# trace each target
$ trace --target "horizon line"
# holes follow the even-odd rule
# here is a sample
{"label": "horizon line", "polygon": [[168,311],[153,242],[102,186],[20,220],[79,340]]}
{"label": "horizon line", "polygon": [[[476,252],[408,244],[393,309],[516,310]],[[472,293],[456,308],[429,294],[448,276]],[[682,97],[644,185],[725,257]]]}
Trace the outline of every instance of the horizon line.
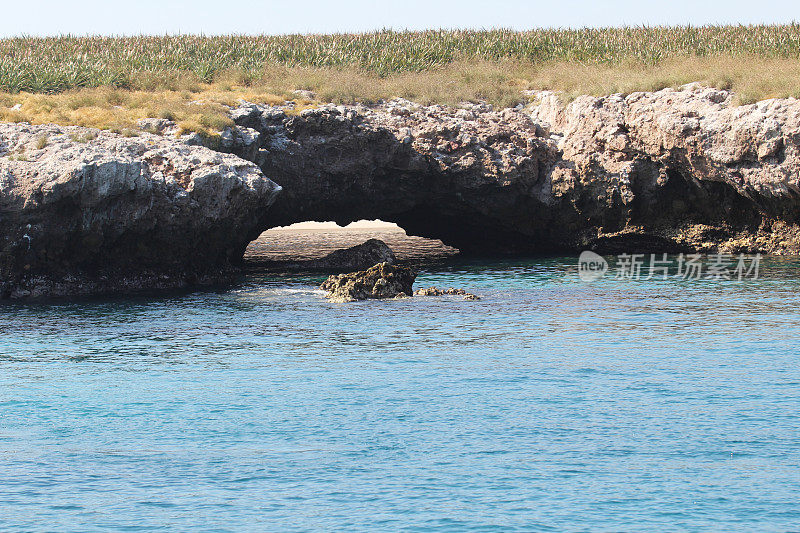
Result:
{"label": "horizon line", "polygon": [[678,29],[735,28],[767,28],[800,26],[800,22],[793,20],[789,22],[751,23],[709,23],[696,25],[691,23],[683,24],[647,24],[649,23],[575,27],[563,26],[547,26],[518,29],[500,26],[487,28],[469,27],[434,27],[422,29],[398,29],[389,27],[367,30],[324,32],[265,33],[213,32],[185,32],[181,31],[153,33],[116,33],[112,34],[67,32],[44,34],[29,34],[25,33],[0,35],[0,40],[31,39],[90,38],[187,37],[301,37],[324,36],[348,36],[371,35],[384,33],[415,34],[434,32],[443,32],[452,33],[461,32],[482,33],[503,32],[520,34],[553,31],[600,31],[623,30]]}

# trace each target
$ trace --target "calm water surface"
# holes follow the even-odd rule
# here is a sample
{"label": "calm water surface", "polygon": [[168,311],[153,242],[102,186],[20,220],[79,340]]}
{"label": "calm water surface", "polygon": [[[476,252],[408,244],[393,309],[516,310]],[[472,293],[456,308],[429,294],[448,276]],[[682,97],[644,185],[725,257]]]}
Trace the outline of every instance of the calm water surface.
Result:
{"label": "calm water surface", "polygon": [[758,282],[579,280],[573,258],[486,263],[454,260],[425,268],[416,285],[455,285],[481,294],[482,301],[438,298],[331,305],[314,289],[319,277],[250,275],[232,290],[134,298],[3,305],[0,317],[0,530],[67,531],[535,531],[704,530],[791,531],[800,525],[800,262],[769,259]]}

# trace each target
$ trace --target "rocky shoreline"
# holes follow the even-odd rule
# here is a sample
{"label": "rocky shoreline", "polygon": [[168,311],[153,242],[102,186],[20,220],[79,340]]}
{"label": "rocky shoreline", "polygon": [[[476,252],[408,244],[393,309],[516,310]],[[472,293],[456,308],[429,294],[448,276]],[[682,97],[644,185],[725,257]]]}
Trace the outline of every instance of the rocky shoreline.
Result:
{"label": "rocky shoreline", "polygon": [[0,123],[0,298],[10,298],[123,292],[229,282],[237,272],[247,244],[268,228],[312,220],[347,223],[366,218],[396,222],[410,234],[439,239],[465,253],[484,254],[606,252],[708,252],[800,254],[800,100],[783,99],[736,107],[731,92],[692,85],[677,90],[579,98],[565,105],[554,92],[530,93],[531,106],[496,111],[487,105],[423,106],[400,99],[374,106],[322,106],[295,114],[291,105],[272,107],[244,103],[230,113],[236,125],[210,143],[195,135],[176,137],[174,124],[164,120],[143,125],[151,132],[129,137],[77,127]]}
{"label": "rocky shoreline", "polygon": [[245,247],[264,229],[265,213],[281,189],[253,164],[231,155],[214,152],[207,148],[187,145],[179,140],[147,134],[131,138],[79,128],[0,123],[0,298],[15,298],[122,292],[224,283],[232,280]]}
{"label": "rocky shoreline", "polygon": [[487,254],[576,252],[587,248],[602,252],[629,251],[715,251],[797,254],[800,250],[797,217],[800,165],[800,102],[794,99],[774,100],[736,107],[733,93],[692,85],[679,90],[579,98],[565,106],[553,92],[531,93],[533,104],[525,108],[496,110],[487,105],[465,104],[458,108],[419,105],[398,99],[378,106],[323,106],[293,116],[288,109],[244,105],[233,114],[241,132],[228,138],[258,138],[254,157],[253,144],[223,148],[252,159],[285,189],[269,213],[272,226],[313,219],[333,220],[343,225],[354,220],[379,218],[396,222],[411,234],[438,239],[465,252]]}

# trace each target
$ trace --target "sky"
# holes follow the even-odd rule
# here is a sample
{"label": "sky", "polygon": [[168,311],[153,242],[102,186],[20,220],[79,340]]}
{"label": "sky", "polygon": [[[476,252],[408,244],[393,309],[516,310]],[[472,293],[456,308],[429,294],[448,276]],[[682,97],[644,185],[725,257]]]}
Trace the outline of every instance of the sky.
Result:
{"label": "sky", "polygon": [[604,0],[534,0],[405,0],[401,1],[333,0],[259,1],[251,0],[29,0],[24,2],[3,0],[0,36],[79,34],[168,34],[185,33],[224,34],[231,33],[258,34],[360,32],[384,28],[403,29],[448,28],[499,28],[529,29],[545,27],[586,27],[636,25],[784,23],[800,19],[800,0]]}

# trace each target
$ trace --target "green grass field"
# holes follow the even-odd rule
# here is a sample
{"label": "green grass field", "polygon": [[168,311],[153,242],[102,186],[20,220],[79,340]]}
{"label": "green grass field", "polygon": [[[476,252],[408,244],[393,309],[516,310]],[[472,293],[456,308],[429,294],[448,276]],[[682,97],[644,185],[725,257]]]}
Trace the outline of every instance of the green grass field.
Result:
{"label": "green grass field", "polygon": [[265,69],[276,66],[332,69],[353,68],[385,77],[393,74],[431,71],[459,62],[517,62],[533,65],[564,62],[578,65],[615,64],[630,62],[652,66],[673,58],[743,57],[752,56],[774,59],[800,59],[800,24],[767,26],[650,27],[611,29],[512,31],[471,31],[381,32],[352,35],[232,36],[212,37],[190,36],[113,38],[103,37],[18,38],[0,40],[0,91],[48,93],[83,87],[109,86],[138,88],[139,84],[167,79],[177,72],[207,84],[232,72],[254,81],[260,79]]}

